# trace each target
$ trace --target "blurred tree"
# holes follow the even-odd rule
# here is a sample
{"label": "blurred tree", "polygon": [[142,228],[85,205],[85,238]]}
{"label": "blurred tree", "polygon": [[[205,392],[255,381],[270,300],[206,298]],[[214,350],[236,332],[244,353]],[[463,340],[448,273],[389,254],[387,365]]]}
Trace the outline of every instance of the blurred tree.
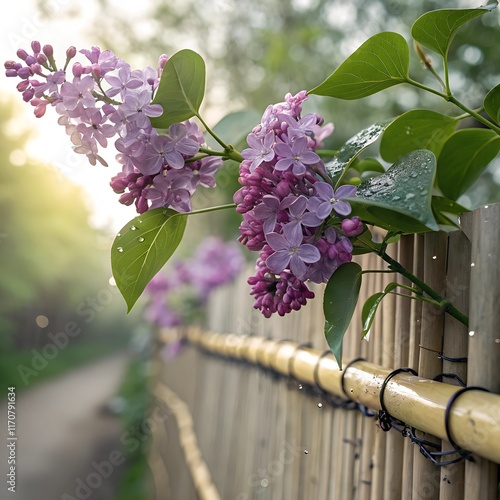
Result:
{"label": "blurred tree", "polygon": [[[46,332],[62,329],[68,320],[76,318],[84,323],[86,318],[81,307],[82,314],[78,317],[78,306],[109,286],[109,240],[88,225],[89,214],[81,190],[52,168],[38,164],[28,159],[22,149],[27,138],[15,132],[14,110],[11,104],[0,109],[0,120],[3,125],[0,134],[0,274],[0,336],[3,345],[12,343],[19,347],[30,347],[44,344]],[[35,321],[38,315],[48,317],[51,325],[44,331]],[[112,294],[102,292],[102,302]]]}

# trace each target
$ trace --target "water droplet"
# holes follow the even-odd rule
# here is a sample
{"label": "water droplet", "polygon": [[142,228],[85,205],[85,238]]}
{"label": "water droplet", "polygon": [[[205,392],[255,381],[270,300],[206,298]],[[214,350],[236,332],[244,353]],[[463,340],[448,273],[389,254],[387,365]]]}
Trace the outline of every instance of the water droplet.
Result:
{"label": "water droplet", "polygon": [[411,178],[416,178],[418,176],[417,172],[412,172],[410,175]]}
{"label": "water droplet", "polygon": [[162,213],[163,215],[167,215],[167,210],[163,210]]}
{"label": "water droplet", "polygon": [[262,479],[260,483],[262,487],[267,487],[269,484],[269,480],[265,478],[263,479]]}
{"label": "water droplet", "polygon": [[130,227],[130,230],[134,231],[137,230],[137,227],[133,225]]}
{"label": "water droplet", "polygon": [[299,390],[302,390],[303,389],[303,385],[301,384],[299,384],[298,387]]}
{"label": "water droplet", "polygon": [[320,410],[323,406],[323,405],[320,401],[317,405],[319,409],[320,407]]}
{"label": "water droplet", "polygon": [[475,265],[475,263],[471,263],[471,267],[474,267]]}
{"label": "water droplet", "polygon": [[123,251],[123,248],[121,247],[117,247],[117,251],[120,253],[124,252]]}
{"label": "water droplet", "polygon": [[435,260],[437,259],[437,256],[433,255],[435,256],[432,256],[432,259]]}
{"label": "water droplet", "polygon": [[143,223],[143,220],[142,219],[138,219],[138,223],[141,224]]}
{"label": "water droplet", "polygon": [[137,240],[142,243],[143,242],[145,241],[144,237],[139,237]]}
{"label": "water droplet", "polygon": [[112,276],[111,276],[108,281],[108,283],[112,286],[116,286],[116,282],[114,277]]}
{"label": "water droplet", "polygon": [[304,451],[304,455],[305,453],[306,455],[310,453],[309,452],[306,448]]}
{"label": "water droplet", "polygon": [[121,237],[122,236],[120,232],[117,234],[117,237]]}
{"label": "water droplet", "polygon": [[420,194],[423,195],[421,196],[427,195],[428,191],[424,189],[423,189]]}
{"label": "water droplet", "polygon": [[489,208],[489,205],[485,205],[484,208],[487,209]]}
{"label": "water droplet", "polygon": [[408,193],[405,198],[407,200],[413,199],[415,196],[415,194],[413,193]]}
{"label": "water droplet", "polygon": [[496,338],[498,339],[495,339],[495,343],[500,344],[500,338]]}
{"label": "water droplet", "polygon": [[475,331],[469,331],[469,336],[472,337],[475,335]]}

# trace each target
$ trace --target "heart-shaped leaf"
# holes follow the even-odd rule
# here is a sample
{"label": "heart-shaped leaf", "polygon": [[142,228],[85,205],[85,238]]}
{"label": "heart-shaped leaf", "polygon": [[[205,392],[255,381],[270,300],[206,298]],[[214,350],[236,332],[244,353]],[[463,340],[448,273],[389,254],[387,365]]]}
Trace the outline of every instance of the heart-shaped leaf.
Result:
{"label": "heart-shaped leaf", "polygon": [[500,125],[500,84],[498,84],[487,94],[484,100],[484,109],[488,114],[496,123]]}
{"label": "heart-shaped leaf", "polygon": [[373,124],[367,128],[362,130],[346,142],[340,149],[335,157],[329,162],[325,166],[330,177],[335,185],[338,186],[351,164],[362,151],[378,139],[383,132],[389,125],[392,121],[386,121]]}
{"label": "heart-shaped leaf", "polygon": [[187,223],[187,214],[181,214],[170,209],[157,208],[159,209],[150,210],[135,218],[122,228],[113,242],[111,260],[113,274],[118,288],[122,294],[130,311],[137,300],[149,282],[170,258],[181,241]]}
{"label": "heart-shaped leaf", "polygon": [[348,199],[353,208],[353,215],[357,215],[366,222],[372,222],[394,232],[412,233],[439,229],[433,215],[431,204],[432,192],[436,169],[436,159],[434,154],[427,150],[418,150],[409,153],[401,158],[382,175],[375,177],[361,183],[355,197]]}
{"label": "heart-shaped leaf", "polygon": [[409,152],[418,149],[426,149],[432,151],[437,157],[444,143],[455,130],[457,123],[456,119],[428,110],[411,110],[401,115],[388,126],[382,137],[380,148],[380,153],[383,159],[390,162],[394,162],[400,157]]}
{"label": "heart-shaped leaf", "polygon": [[362,270],[358,263],[350,262],[341,266],[334,272],[327,285],[325,291],[323,304],[325,319],[325,334],[327,342],[337,361],[340,369],[342,369],[342,354],[343,338],[352,318],[357,302],[362,279]]}
{"label": "heart-shaped leaf", "polygon": [[368,334],[370,330],[375,317],[376,312],[380,304],[384,297],[398,286],[398,283],[391,282],[387,285],[383,292],[379,292],[373,295],[367,299],[363,307],[362,312],[362,321],[363,329],[362,336],[364,337]]}
{"label": "heart-shaped leaf", "polygon": [[149,119],[155,128],[168,128],[171,124],[183,121],[197,115],[204,96],[205,86],[205,64],[200,55],[193,51],[186,49],[175,53],[167,62],[163,71],[157,91],[152,104],[160,104],[163,108],[163,114],[159,117]]}
{"label": "heart-shaped leaf", "polygon": [[438,184],[444,195],[454,201],[473,184],[500,150],[500,137],[493,130],[476,128],[474,129],[463,129],[454,133],[444,145],[438,160],[437,171]]}
{"label": "heart-shaped leaf", "polygon": [[440,54],[445,59],[450,45],[458,28],[469,21],[494,9],[497,4],[491,4],[486,6],[475,9],[445,9],[432,11],[424,14],[417,19],[414,23],[411,30],[412,36],[416,41]]}
{"label": "heart-shaped leaf", "polygon": [[397,84],[405,82],[408,78],[409,56],[409,49],[405,40],[400,34],[391,32],[384,32],[373,36],[365,42],[334,71],[324,82],[308,93],[351,100],[365,97]]}

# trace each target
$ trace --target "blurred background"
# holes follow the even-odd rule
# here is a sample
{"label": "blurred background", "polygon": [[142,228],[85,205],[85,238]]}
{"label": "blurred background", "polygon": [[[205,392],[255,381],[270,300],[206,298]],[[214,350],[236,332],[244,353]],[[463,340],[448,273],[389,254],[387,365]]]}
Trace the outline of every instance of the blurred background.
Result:
{"label": "blurred background", "polygon": [[[36,119],[15,89],[14,79],[0,78],[0,378],[4,394],[0,395],[2,428],[6,411],[6,387],[15,386],[18,394],[18,499],[51,499],[85,492],[82,481],[115,452],[124,457],[108,476],[101,472],[99,485],[92,489],[92,499],[147,499],[148,470],[144,455],[148,436],[140,424],[147,410],[148,350],[152,329],[141,317],[141,303],[129,316],[111,276],[109,254],[113,236],[135,213],[133,207],[121,206],[107,183],[118,170],[111,148],[105,153],[110,167],[92,166],[73,150],[52,109],[41,119]],[[426,1],[410,4],[402,1],[284,0],[256,0],[250,4],[241,0],[204,0],[126,2],[115,0],[23,0],[2,2],[0,53],[3,60],[14,59],[17,48],[28,48],[32,40],[52,44],[61,61],[66,47],[88,48],[92,45],[109,48],[136,68],[156,66],[159,54],[190,48],[199,52],[207,63],[207,91],[202,113],[211,126],[229,112],[251,108],[261,115],[268,104],[282,101],[285,94],[315,87],[367,38],[381,31],[397,31],[408,39],[412,22],[422,13],[439,7],[477,7],[473,1]],[[470,22],[458,32],[451,51],[451,86],[458,98],[473,108],[480,107],[484,94],[500,81],[499,10]],[[361,128],[416,107],[428,107],[444,113],[457,114],[453,107],[436,97],[402,86],[357,101],[311,98],[306,105],[337,126],[326,147],[336,149]],[[188,255],[191,247],[209,233],[233,240],[237,235],[238,217],[230,214],[225,218],[199,217],[189,222],[187,236],[177,254]],[[470,209],[481,203],[500,201],[500,162],[497,158],[460,201]],[[229,201],[237,186],[235,167],[221,174],[222,191],[201,194],[199,204],[211,205]],[[433,77],[425,73],[416,57],[412,57],[411,77],[434,87]],[[439,72],[441,64],[436,55],[433,60]]]}

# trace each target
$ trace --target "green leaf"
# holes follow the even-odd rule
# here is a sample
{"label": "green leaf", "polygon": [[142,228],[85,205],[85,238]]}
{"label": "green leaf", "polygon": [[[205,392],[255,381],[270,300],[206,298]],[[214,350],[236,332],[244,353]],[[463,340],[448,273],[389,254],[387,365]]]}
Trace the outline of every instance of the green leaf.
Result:
{"label": "green leaf", "polygon": [[455,200],[473,184],[500,150],[500,138],[493,130],[476,128],[474,129],[462,129],[453,134],[445,144],[439,157],[437,168],[437,178],[438,184],[443,194],[450,199]]}
{"label": "green leaf", "polygon": [[432,192],[436,168],[436,160],[434,154],[427,150],[418,150],[409,153],[401,158],[383,174],[363,182],[359,187],[355,197],[348,200],[353,208],[352,215],[358,215],[364,222],[371,222],[379,226],[394,232],[413,233],[439,229],[433,215],[431,204]]}
{"label": "green leaf", "polygon": [[364,159],[351,163],[350,167],[354,169],[358,172],[363,174],[368,172],[373,173],[385,173],[385,169],[379,161],[373,158],[364,158]]}
{"label": "green leaf", "polygon": [[432,11],[424,14],[415,21],[412,27],[411,32],[412,36],[416,41],[440,54],[445,59],[450,45],[459,27],[471,20],[490,11],[496,7],[496,4],[491,4],[486,6],[475,9],[445,9]]}
{"label": "green leaf", "polygon": [[[226,144],[231,145],[240,150],[247,148],[246,138],[253,128],[261,122],[261,113],[251,109],[231,113],[222,118],[212,129]],[[218,142],[211,136],[207,133],[207,144],[211,149],[220,150],[221,148]]]}
{"label": "green leaf", "polygon": [[368,334],[370,330],[375,317],[376,312],[380,304],[384,297],[398,286],[398,283],[392,282],[387,285],[383,292],[379,292],[373,295],[367,299],[363,307],[362,312],[362,319],[363,329],[362,336],[364,337]]}
{"label": "green leaf", "polygon": [[346,142],[340,149],[335,158],[325,165],[327,171],[334,184],[338,186],[351,164],[362,151],[379,138],[383,131],[387,128],[391,121],[385,121],[376,123],[367,128],[362,130]]}
{"label": "green leaf", "polygon": [[333,274],[326,287],[324,297],[325,332],[326,340],[338,363],[340,369],[342,369],[342,350],[343,338],[352,318],[357,302],[362,279],[361,267],[357,263],[349,262],[339,267]]}
{"label": "green leaf", "polygon": [[308,93],[351,100],[365,97],[397,84],[407,81],[409,62],[409,48],[404,38],[399,34],[391,32],[384,32],[373,36],[365,42],[334,71],[324,82]]}
{"label": "green leaf", "polygon": [[500,84],[496,85],[486,96],[484,100],[484,109],[488,114],[496,123],[500,125]]}
{"label": "green leaf", "polygon": [[434,209],[438,211],[455,215],[459,215],[463,213],[467,213],[471,211],[454,201],[440,196],[432,196],[432,205]]}
{"label": "green leaf", "polygon": [[383,159],[390,162],[394,162],[400,157],[409,152],[418,149],[426,149],[431,151],[438,156],[445,142],[454,131],[457,125],[457,120],[453,118],[428,110],[413,110],[405,113],[400,116],[389,125],[383,134],[380,147],[380,153]]}
{"label": "green leaf", "polygon": [[181,122],[197,115],[204,95],[205,85],[205,64],[200,55],[193,51],[186,49],[175,53],[167,62],[163,71],[157,91],[152,103],[163,105],[163,114],[158,118],[149,118],[154,128],[167,128],[174,123]]}
{"label": "green leaf", "polygon": [[112,270],[117,286],[127,303],[129,312],[149,282],[170,258],[181,241],[187,223],[187,214],[181,214],[170,209],[159,208],[150,210],[135,218],[122,228],[113,242],[111,260]]}

